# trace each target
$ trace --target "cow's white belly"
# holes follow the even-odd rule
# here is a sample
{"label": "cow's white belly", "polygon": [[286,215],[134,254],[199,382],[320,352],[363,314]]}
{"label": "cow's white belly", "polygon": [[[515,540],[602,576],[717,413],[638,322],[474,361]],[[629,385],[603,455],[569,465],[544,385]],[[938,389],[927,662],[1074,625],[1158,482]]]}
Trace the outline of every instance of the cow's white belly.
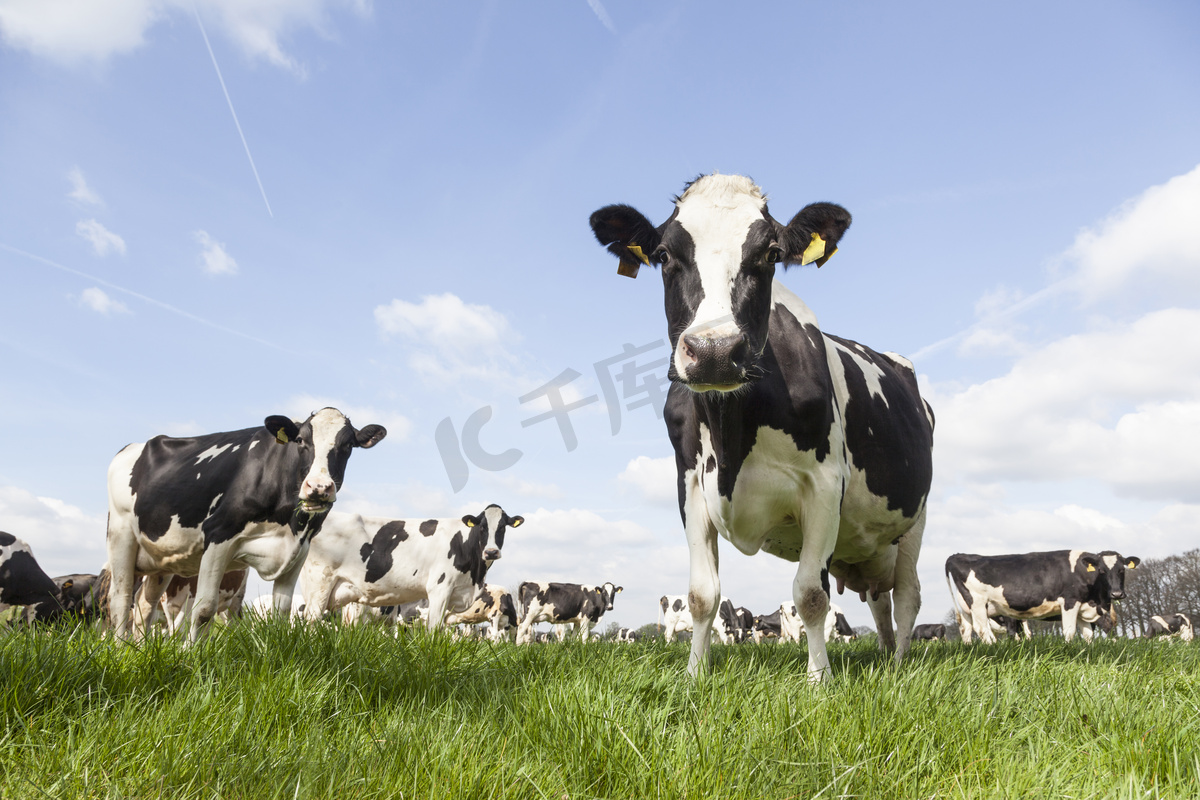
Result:
{"label": "cow's white belly", "polygon": [[[241,531],[221,546],[233,548],[230,568],[250,567],[256,570],[263,579],[272,580],[304,555],[299,538],[293,535],[289,527],[269,522],[248,523]],[[142,573],[160,572],[190,577],[198,574],[205,550],[203,529],[180,526],[177,515],[165,534],[157,539],[151,539],[143,535],[138,536],[139,551],[137,561],[137,570]]]}

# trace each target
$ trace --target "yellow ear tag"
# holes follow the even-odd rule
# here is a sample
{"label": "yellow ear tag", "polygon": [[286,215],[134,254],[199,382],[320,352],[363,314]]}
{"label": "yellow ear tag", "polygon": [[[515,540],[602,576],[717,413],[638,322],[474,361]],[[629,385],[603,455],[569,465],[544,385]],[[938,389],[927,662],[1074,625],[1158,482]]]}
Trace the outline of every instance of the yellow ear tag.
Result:
{"label": "yellow ear tag", "polygon": [[641,247],[632,243],[627,246],[628,250],[640,261],[644,264],[649,265],[650,260],[644,253]]}
{"label": "yellow ear tag", "polygon": [[284,430],[281,429],[277,431],[276,436],[278,443],[283,444],[287,444],[289,440]]}
{"label": "yellow ear tag", "polygon": [[1127,568],[1132,570],[1136,568],[1136,564],[1132,561],[1131,561],[1127,564]]}
{"label": "yellow ear tag", "polygon": [[468,527],[474,527],[475,523],[473,521],[469,520],[466,523]]}
{"label": "yellow ear tag", "polygon": [[1088,565],[1087,566],[1087,572],[1095,572],[1096,570],[1095,566],[1090,564]]}
{"label": "yellow ear tag", "polygon": [[819,234],[814,232],[810,243],[803,253],[801,259],[801,265],[807,265],[821,258],[825,255],[826,242]]}
{"label": "yellow ear tag", "polygon": [[511,527],[518,527],[522,524],[523,520],[515,520],[511,523]]}

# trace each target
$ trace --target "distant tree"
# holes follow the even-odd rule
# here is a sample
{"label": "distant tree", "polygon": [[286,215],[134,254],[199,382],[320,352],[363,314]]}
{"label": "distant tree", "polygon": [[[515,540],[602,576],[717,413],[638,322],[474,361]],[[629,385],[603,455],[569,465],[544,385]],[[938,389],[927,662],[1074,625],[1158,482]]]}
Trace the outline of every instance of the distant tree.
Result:
{"label": "distant tree", "polygon": [[605,640],[615,640],[618,633],[622,625],[618,622],[612,622],[605,626],[601,634],[601,638]]}
{"label": "distant tree", "polygon": [[1118,602],[1118,626],[1123,636],[1140,636],[1147,630],[1151,616],[1181,612],[1200,620],[1200,548],[1158,559],[1144,559],[1136,569],[1126,571],[1126,598]]}
{"label": "distant tree", "polygon": [[663,636],[663,627],[656,623],[649,623],[637,628],[638,641],[652,641],[656,639],[662,640]]}

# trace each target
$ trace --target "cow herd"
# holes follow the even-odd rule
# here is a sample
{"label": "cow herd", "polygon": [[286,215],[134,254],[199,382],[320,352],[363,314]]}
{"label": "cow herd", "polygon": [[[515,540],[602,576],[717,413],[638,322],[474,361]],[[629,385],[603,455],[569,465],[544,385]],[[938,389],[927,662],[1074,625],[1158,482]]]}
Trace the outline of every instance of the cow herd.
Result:
{"label": "cow herd", "polygon": [[[660,599],[665,639],[692,630],[688,668],[693,675],[709,667],[712,642],[807,639],[808,677],[821,681],[830,669],[826,642],[855,636],[831,594],[848,588],[870,607],[881,647],[901,658],[915,639],[945,639],[945,625],[914,625],[922,603],[917,570],[932,479],[933,410],[920,394],[914,366],[904,357],[823,332],[809,306],[775,279],[777,266],[826,264],[852,222],[848,210],[829,202],[810,203],[783,224],[770,215],[763,190],[743,176],[710,174],[688,183],[667,219],[656,226],[628,204],[605,205],[590,216],[591,232],[619,261],[618,274],[635,278],[642,265],[660,268],[670,346],[669,389],[662,416],[675,454],[679,511],[688,546],[690,571],[687,594]],[[525,522],[495,504],[455,519],[387,519],[332,511],[353,450],[374,448],[388,433],[378,424],[357,428],[336,408],[323,408],[301,421],[273,414],[259,427],[184,438],[161,436],[122,448],[108,468],[107,566],[99,575],[46,576],[23,541],[0,531],[0,603],[27,606],[26,619],[46,622],[64,613],[104,617],[118,638],[139,638],[160,610],[171,632],[185,628],[190,642],[200,638],[216,615],[240,610],[249,568],[273,584],[271,600],[254,604],[267,613],[288,614],[299,596],[305,619],[319,620],[337,608],[404,607],[422,601],[427,627],[488,623],[491,637],[535,641],[534,625],[546,621],[562,637],[571,626],[587,641],[622,586],[524,582],[514,596],[485,580],[509,533]],[[1112,627],[1126,572],[1140,561],[1112,551],[1067,550],[1006,556],[953,555],[945,567],[961,639],[994,642],[997,629],[1027,634],[1027,620],[1060,620],[1066,640]],[[796,564],[790,601],[760,617],[722,597],[717,554],[718,535],[747,555],[763,551]],[[1157,616],[1147,634],[1192,639],[1188,616]]]}

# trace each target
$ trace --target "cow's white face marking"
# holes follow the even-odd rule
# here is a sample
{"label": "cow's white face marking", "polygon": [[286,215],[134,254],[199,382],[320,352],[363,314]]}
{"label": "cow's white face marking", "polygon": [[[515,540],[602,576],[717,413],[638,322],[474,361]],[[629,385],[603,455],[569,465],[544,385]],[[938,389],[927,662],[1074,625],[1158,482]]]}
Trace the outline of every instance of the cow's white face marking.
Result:
{"label": "cow's white face marking", "polygon": [[733,316],[733,286],[742,264],[742,248],[752,224],[765,218],[766,199],[759,188],[744,176],[710,175],[694,183],[678,200],[676,220],[690,235],[694,244],[694,259],[704,296],[678,342],[673,356],[676,372],[686,376],[690,361],[685,355],[683,335],[695,335],[714,340],[737,334],[738,328]]}
{"label": "cow's white face marking", "polygon": [[338,434],[348,425],[348,420],[341,412],[332,408],[325,408],[314,414],[311,419],[313,450],[314,457],[311,469],[301,485],[300,497],[301,501],[318,500],[323,504],[333,504],[336,499],[336,484],[329,470],[331,455],[337,445]]}

